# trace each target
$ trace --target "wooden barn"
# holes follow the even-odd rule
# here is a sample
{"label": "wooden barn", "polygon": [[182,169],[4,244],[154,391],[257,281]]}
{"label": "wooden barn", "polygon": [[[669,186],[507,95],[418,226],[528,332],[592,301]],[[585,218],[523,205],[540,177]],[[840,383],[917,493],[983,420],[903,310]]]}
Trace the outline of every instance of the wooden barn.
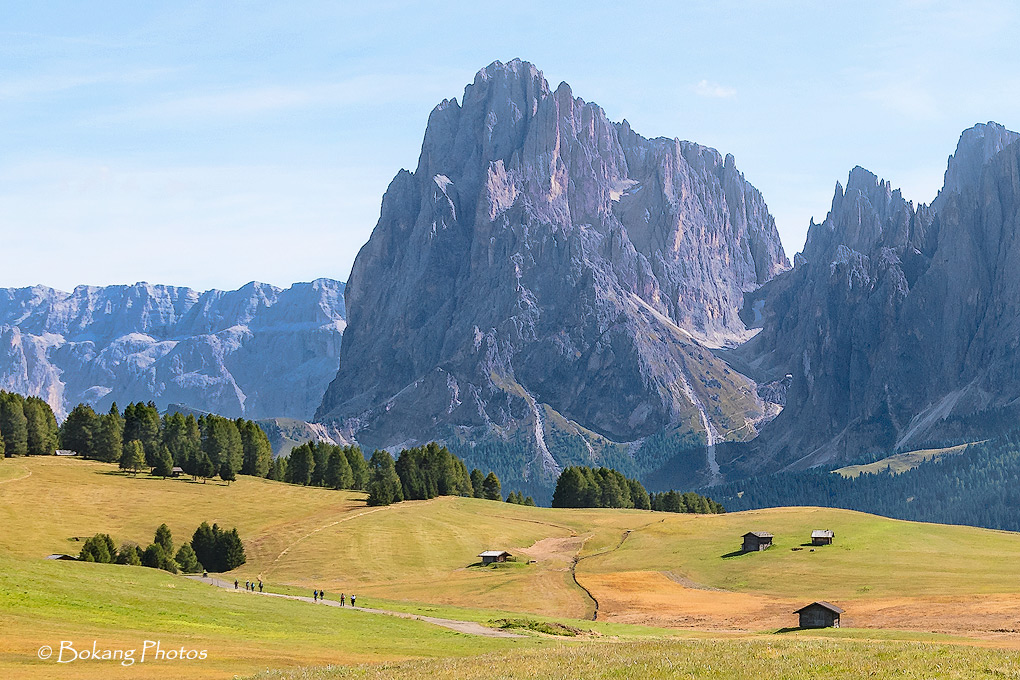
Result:
{"label": "wooden barn", "polygon": [[794,612],[799,615],[799,628],[827,628],[829,627],[840,628],[840,614],[845,611],[840,608],[825,601],[816,601]]}
{"label": "wooden barn", "polygon": [[768,532],[755,531],[749,532],[743,535],[743,539],[742,552],[762,551],[772,546],[773,538],[773,534]]}
{"label": "wooden barn", "polygon": [[497,562],[501,563],[506,561],[513,556],[508,551],[501,551],[491,550],[489,551],[484,551],[478,555],[482,560],[483,566]]}
{"label": "wooden barn", "polygon": [[834,532],[831,530],[814,530],[811,534],[811,541],[812,545],[831,545],[834,540]]}

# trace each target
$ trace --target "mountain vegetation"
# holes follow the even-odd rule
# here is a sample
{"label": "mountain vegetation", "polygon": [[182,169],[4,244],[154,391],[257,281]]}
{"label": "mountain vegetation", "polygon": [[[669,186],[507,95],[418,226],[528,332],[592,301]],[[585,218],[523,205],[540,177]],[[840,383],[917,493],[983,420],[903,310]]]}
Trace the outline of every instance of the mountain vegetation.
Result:
{"label": "mountain vegetation", "polygon": [[921,462],[916,467],[899,473],[885,471],[846,477],[822,469],[761,476],[712,488],[712,492],[730,511],[793,505],[808,505],[858,510],[900,519],[953,524],[963,524],[1020,532],[1020,430],[1014,430],[989,441],[969,445],[962,452]]}
{"label": "mountain vegetation", "polygon": [[552,507],[567,508],[630,508],[682,513],[717,514],[726,511],[721,505],[710,499],[692,492],[680,493],[672,491],[649,495],[644,486],[636,479],[629,479],[616,470],[603,467],[596,469],[579,466],[573,466],[566,469],[560,474],[552,500]]}

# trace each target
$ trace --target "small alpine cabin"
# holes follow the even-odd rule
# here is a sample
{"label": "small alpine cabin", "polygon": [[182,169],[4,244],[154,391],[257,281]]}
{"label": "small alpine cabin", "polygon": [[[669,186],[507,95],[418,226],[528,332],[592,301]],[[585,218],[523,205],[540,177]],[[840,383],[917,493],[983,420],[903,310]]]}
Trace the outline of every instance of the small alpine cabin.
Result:
{"label": "small alpine cabin", "polygon": [[762,551],[772,546],[773,538],[773,534],[768,532],[754,531],[743,535],[743,539],[742,552],[747,552]]}
{"label": "small alpine cabin", "polygon": [[816,601],[794,612],[799,615],[799,628],[826,628],[831,627],[836,628],[840,628],[840,615],[844,610],[827,602],[821,601]]}
{"label": "small alpine cabin", "polygon": [[821,545],[831,545],[834,540],[834,532],[831,530],[814,530],[811,534],[811,541],[812,545],[820,546]]}
{"label": "small alpine cabin", "polygon": [[496,562],[500,563],[505,562],[512,556],[509,552],[505,551],[489,550],[491,551],[484,551],[478,555],[482,560],[482,565],[484,566]]}

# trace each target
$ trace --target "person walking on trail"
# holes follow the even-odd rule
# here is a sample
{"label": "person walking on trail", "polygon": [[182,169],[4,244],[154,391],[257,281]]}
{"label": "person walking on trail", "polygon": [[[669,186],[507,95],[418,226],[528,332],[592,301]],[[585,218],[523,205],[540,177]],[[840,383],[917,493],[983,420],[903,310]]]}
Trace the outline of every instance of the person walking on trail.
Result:
{"label": "person walking on trail", "polygon": [[319,593],[319,598],[320,602],[324,601],[324,593],[320,588]]}
{"label": "person walking on trail", "polygon": [[264,592],[263,591],[263,582],[260,580],[259,579],[258,588],[260,593]]}
{"label": "person walking on trail", "polygon": [[355,599],[356,597],[353,593],[350,597],[351,605],[353,607],[355,607]]}
{"label": "person walking on trail", "polygon": [[246,591],[250,590],[250,581],[246,580]]}
{"label": "person walking on trail", "polygon": [[317,602],[318,598],[318,592],[317,590],[313,590],[313,600]]}
{"label": "person walking on trail", "polygon": [[234,586],[235,590],[237,590],[239,586],[239,584],[238,580],[235,579]]}
{"label": "person walking on trail", "polygon": [[339,600],[341,608],[345,606],[345,594],[342,592]]}

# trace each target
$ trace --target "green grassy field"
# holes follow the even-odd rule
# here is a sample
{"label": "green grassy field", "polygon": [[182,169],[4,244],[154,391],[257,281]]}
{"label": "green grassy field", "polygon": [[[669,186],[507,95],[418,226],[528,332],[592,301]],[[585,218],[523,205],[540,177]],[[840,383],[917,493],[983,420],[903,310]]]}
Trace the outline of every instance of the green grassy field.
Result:
{"label": "green grassy field", "polygon": [[943,448],[912,451],[893,455],[868,464],[848,466],[832,471],[850,479],[864,473],[874,474],[887,471],[897,474],[910,470],[927,461],[934,460],[945,456],[963,453],[969,444],[964,444],[956,446]]}
{"label": "green grassy field", "polygon": [[[939,659],[944,644],[957,651],[961,642],[1011,646],[1020,616],[1020,586],[1013,568],[1020,556],[1020,534],[905,522],[840,510],[789,508],[707,516],[676,515],[638,511],[534,508],[474,499],[446,498],[368,509],[363,494],[298,487],[244,476],[232,485],[126,476],[111,465],[48,457],[0,461],[0,631],[0,677],[53,677],[54,664],[34,657],[38,646],[65,639],[125,646],[149,639],[210,650],[201,666],[102,667],[109,677],[218,677],[303,666],[343,665],[343,670],[297,672],[294,677],[401,677],[429,673],[439,677],[479,677],[494,664],[505,665],[510,677],[524,677],[533,665],[539,675],[558,677],[563,669],[592,666],[593,677],[629,677],[636,658],[649,658],[641,677],[663,677],[669,662],[694,677],[699,664],[709,664],[720,678],[739,677],[724,658],[752,653],[776,660],[772,677],[815,677],[780,674],[784,663],[800,670],[816,662],[817,634],[772,634],[796,623],[791,609],[814,599],[833,600],[848,609],[844,624],[868,627],[824,632],[834,675],[870,648],[890,670],[901,662],[919,670]],[[202,520],[239,528],[249,561],[228,578],[263,578],[269,591],[309,595],[313,588],[359,595],[359,604],[391,611],[484,623],[507,617],[562,623],[584,631],[577,639],[532,634],[522,639],[495,639],[467,635],[416,621],[231,592],[144,568],[44,560],[52,552],[78,553],[81,538],[105,531],[116,540],[148,544],[157,525],[166,521],[180,544]],[[945,677],[967,677],[979,667],[1013,672],[1011,651],[965,649],[956,656]],[[763,553],[737,555],[741,533],[764,529],[776,534],[775,547]],[[476,553],[493,548],[509,549],[521,562],[498,569],[478,567]],[[815,549],[802,546],[816,527],[835,530],[836,545]],[[78,663],[61,666],[60,677],[94,677],[96,667]],[[578,582],[599,600],[599,620],[590,621],[595,604]]]}
{"label": "green grassy field", "polygon": [[584,678],[590,680],[629,678],[672,680],[676,678],[727,680],[784,680],[852,678],[896,678],[906,680],[1020,678],[1020,657],[1014,652],[915,643],[842,641],[838,644],[816,639],[758,639],[740,640],[710,640],[564,644],[555,647],[495,653],[479,657],[417,661],[369,667],[315,668],[258,674],[257,680],[330,680],[353,678],[372,680],[425,677],[441,680],[560,678]]}

